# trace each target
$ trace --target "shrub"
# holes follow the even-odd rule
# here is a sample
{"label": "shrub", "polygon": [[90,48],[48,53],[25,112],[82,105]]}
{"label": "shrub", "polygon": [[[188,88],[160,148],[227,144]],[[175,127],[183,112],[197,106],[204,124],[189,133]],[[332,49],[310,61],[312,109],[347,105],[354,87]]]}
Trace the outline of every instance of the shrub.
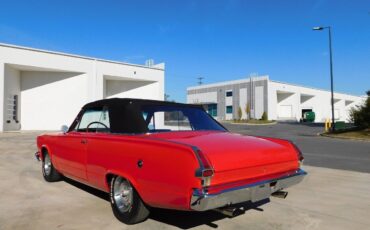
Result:
{"label": "shrub", "polygon": [[261,119],[262,120],[266,121],[267,119],[268,121],[267,113],[265,112],[263,112]]}
{"label": "shrub", "polygon": [[366,92],[367,94],[367,98],[365,103],[363,104],[365,105],[357,106],[355,107],[357,108],[352,108],[350,112],[350,120],[352,123],[353,121],[355,125],[361,128],[370,128],[370,90]]}
{"label": "shrub", "polygon": [[242,109],[240,106],[238,109],[238,119],[241,120],[242,118]]}
{"label": "shrub", "polygon": [[248,104],[247,102],[246,108],[245,112],[246,110],[247,119],[250,119],[250,113],[251,111],[249,102]]}

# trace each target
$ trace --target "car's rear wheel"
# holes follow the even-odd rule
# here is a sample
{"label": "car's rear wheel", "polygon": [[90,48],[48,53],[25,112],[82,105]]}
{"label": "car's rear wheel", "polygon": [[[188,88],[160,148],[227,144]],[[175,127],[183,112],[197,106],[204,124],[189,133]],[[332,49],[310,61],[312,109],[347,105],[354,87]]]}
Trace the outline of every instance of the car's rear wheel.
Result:
{"label": "car's rear wheel", "polygon": [[44,153],[42,164],[42,171],[44,179],[49,182],[53,182],[58,181],[61,179],[61,175],[54,167],[51,160],[49,153],[46,150]]}
{"label": "car's rear wheel", "polygon": [[129,181],[119,176],[112,177],[110,184],[110,196],[112,209],[114,214],[117,219],[126,224],[135,224],[144,221],[149,215],[149,210],[143,202],[135,189]]}

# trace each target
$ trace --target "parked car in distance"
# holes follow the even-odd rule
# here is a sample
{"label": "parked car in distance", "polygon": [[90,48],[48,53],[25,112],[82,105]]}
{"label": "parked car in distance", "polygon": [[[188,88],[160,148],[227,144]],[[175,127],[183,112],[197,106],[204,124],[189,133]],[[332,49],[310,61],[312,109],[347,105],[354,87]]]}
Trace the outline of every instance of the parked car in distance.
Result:
{"label": "parked car in distance", "polygon": [[37,148],[36,157],[42,161],[42,172],[45,180],[49,182],[58,181],[64,176],[109,193],[113,213],[121,221],[127,224],[134,224],[145,220],[149,216],[150,207],[192,211],[232,208],[236,204],[248,201],[255,202],[266,199],[272,195],[284,197],[288,194],[282,190],[300,182],[306,173],[300,167],[303,160],[302,152],[291,142],[286,140],[263,137],[246,136],[230,133],[207,113],[202,106],[149,100],[113,98],[101,100],[86,104],[81,110],[69,128],[62,132],[41,135],[37,137]]}

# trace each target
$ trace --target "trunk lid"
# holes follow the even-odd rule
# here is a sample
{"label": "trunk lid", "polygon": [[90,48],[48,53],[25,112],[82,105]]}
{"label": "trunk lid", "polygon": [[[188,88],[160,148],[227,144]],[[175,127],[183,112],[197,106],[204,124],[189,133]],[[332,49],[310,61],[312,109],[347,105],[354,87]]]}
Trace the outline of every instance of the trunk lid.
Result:
{"label": "trunk lid", "polygon": [[227,132],[205,131],[186,131],[184,132],[172,132],[151,134],[150,136],[154,137],[192,145],[198,147],[205,155],[209,160],[214,168],[215,174],[212,180],[212,185],[260,177],[281,172],[290,171],[298,168],[298,158],[295,150],[288,141],[269,138],[268,140],[261,137],[248,136],[244,136]]}

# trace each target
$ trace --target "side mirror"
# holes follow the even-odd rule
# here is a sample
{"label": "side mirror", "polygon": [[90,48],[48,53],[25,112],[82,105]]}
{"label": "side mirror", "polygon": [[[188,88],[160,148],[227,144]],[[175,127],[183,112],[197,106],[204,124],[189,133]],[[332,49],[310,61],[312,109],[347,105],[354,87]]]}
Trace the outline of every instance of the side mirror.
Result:
{"label": "side mirror", "polygon": [[61,130],[64,134],[68,132],[68,128],[69,129],[67,125],[62,125]]}

